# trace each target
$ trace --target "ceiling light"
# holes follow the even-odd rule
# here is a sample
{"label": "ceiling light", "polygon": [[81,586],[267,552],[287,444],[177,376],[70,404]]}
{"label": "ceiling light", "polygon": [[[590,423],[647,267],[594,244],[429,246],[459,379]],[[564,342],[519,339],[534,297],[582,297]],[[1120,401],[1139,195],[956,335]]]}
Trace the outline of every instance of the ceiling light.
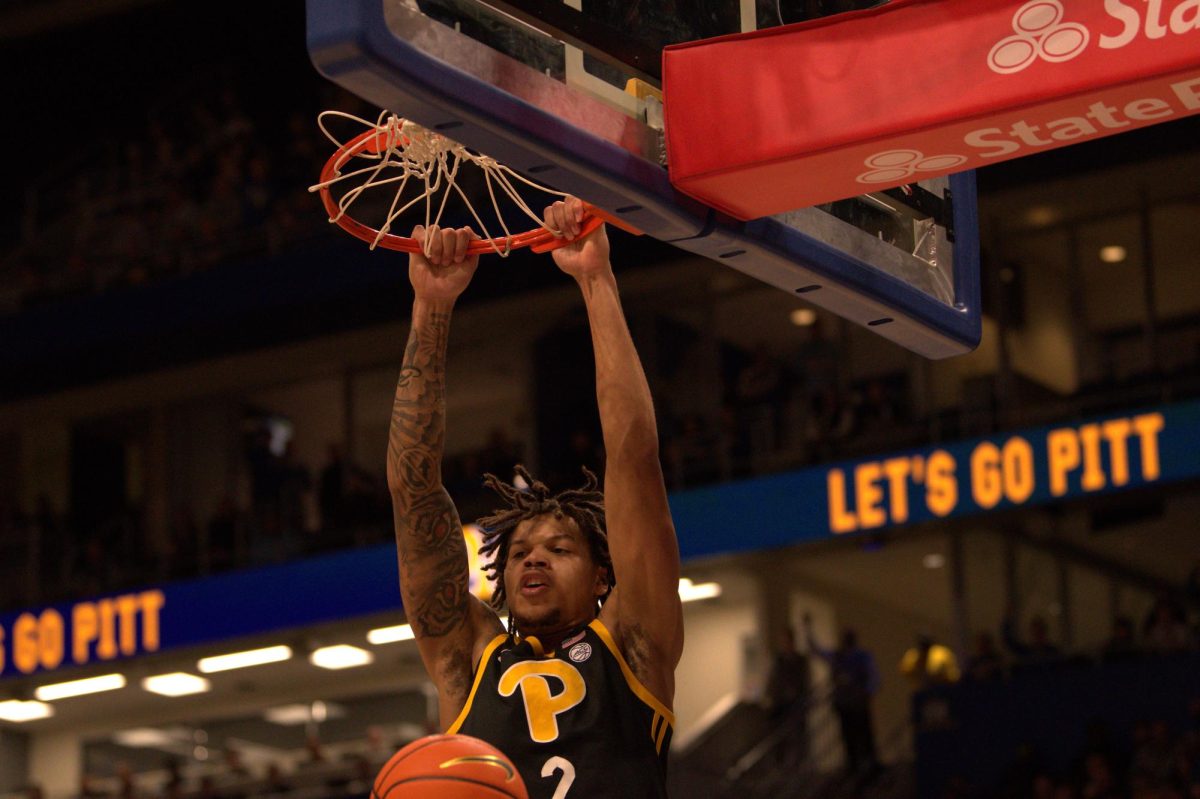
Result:
{"label": "ceiling light", "polygon": [[1045,227],[1056,223],[1061,217],[1061,213],[1056,209],[1050,206],[1041,205],[1030,208],[1026,211],[1025,218],[1027,223],[1036,227]]}
{"label": "ceiling light", "polygon": [[51,705],[38,701],[5,700],[0,702],[0,720],[18,723],[22,723],[47,718],[54,715],[54,709]]}
{"label": "ceiling light", "polygon": [[317,715],[321,716],[323,720],[341,718],[345,716],[345,709],[337,704],[318,700],[310,704],[291,704],[267,709],[264,713],[264,719],[269,722],[284,726],[297,726],[306,724],[314,720]]}
{"label": "ceiling light", "polygon": [[173,745],[177,742],[175,737],[163,730],[154,728],[134,728],[113,733],[113,741],[119,745],[131,748],[162,748]]}
{"label": "ceiling light", "polygon": [[36,699],[43,701],[51,701],[119,689],[126,686],[126,678],[120,674],[110,674],[95,677],[42,686],[37,688],[34,693]]}
{"label": "ceiling light", "polygon": [[374,645],[378,645],[414,639],[415,635],[410,624],[402,624],[393,626],[378,628],[371,630],[367,633],[367,638],[368,642]]}
{"label": "ceiling light", "polygon": [[293,653],[290,647],[282,645],[204,658],[198,661],[197,668],[203,673],[212,673],[284,661],[291,659]]}
{"label": "ceiling light", "polygon": [[1105,263],[1113,264],[1124,262],[1127,257],[1127,249],[1119,245],[1108,245],[1100,249],[1099,254],[1099,259]]}
{"label": "ceiling light", "polygon": [[938,569],[943,567],[945,563],[945,559],[943,555],[939,553],[931,553],[924,556],[922,560],[923,566],[928,569]]}
{"label": "ceiling light", "polygon": [[817,317],[814,310],[807,308],[801,308],[791,311],[789,318],[793,325],[801,327],[805,327],[813,325],[816,321]]}
{"label": "ceiling light", "polygon": [[317,667],[334,670],[364,666],[373,662],[374,656],[371,652],[357,647],[343,644],[319,648],[310,655],[310,662]]}
{"label": "ceiling light", "polygon": [[183,672],[177,672],[143,678],[141,685],[146,691],[169,697],[178,697],[207,692],[211,689],[211,683],[207,679]]}
{"label": "ceiling light", "polygon": [[688,578],[682,578],[679,582],[679,594],[682,602],[687,602],[700,600],[717,597],[721,594],[721,588],[719,584],[714,582],[695,584]]}

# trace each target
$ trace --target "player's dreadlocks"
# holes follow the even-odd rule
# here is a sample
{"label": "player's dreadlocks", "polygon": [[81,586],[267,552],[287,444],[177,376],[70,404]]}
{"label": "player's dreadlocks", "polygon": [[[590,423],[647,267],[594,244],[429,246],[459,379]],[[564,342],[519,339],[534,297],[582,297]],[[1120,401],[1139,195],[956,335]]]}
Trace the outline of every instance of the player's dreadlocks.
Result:
{"label": "player's dreadlocks", "polygon": [[[514,472],[529,487],[523,488],[503,481],[492,474],[485,474],[484,483],[508,503],[508,507],[494,511],[492,515],[479,519],[478,523],[484,532],[483,544],[478,552],[484,556],[495,555],[485,570],[494,587],[491,603],[498,611],[505,606],[506,596],[503,575],[507,563],[511,534],[521,522],[545,514],[552,514],[557,518],[567,517],[574,521],[588,542],[593,560],[607,570],[608,590],[600,601],[606,600],[615,583],[605,524],[605,512],[602,492],[598,491],[596,475],[584,466],[585,483],[582,487],[552,495],[545,484],[535,479],[523,465],[517,465]],[[515,623],[510,614],[509,627],[513,632]]]}

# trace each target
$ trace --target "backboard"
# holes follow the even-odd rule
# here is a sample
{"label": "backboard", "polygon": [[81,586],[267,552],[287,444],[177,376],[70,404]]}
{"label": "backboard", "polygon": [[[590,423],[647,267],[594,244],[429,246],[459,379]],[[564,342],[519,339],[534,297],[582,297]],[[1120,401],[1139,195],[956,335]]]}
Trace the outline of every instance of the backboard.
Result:
{"label": "backboard", "polygon": [[556,189],[576,195],[651,236],[736,269],[867,327],[926,357],[939,358],[970,351],[980,337],[977,214],[973,173],[965,173],[741,223],[675,191],[668,178],[659,77],[661,50],[665,45],[807,19],[826,11],[844,11],[878,4],[851,0],[445,0],[307,0],[308,46],[312,61],[325,76],[369,102],[454,139]]}

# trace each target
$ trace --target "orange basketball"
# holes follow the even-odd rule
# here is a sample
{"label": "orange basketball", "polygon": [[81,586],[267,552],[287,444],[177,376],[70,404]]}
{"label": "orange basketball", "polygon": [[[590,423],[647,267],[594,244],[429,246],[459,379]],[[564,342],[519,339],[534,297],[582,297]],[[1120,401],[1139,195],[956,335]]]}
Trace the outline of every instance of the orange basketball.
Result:
{"label": "orange basketball", "polygon": [[410,743],[390,758],[375,779],[372,799],[529,799],[523,780],[510,760],[500,751],[484,741],[466,735],[432,735]]}

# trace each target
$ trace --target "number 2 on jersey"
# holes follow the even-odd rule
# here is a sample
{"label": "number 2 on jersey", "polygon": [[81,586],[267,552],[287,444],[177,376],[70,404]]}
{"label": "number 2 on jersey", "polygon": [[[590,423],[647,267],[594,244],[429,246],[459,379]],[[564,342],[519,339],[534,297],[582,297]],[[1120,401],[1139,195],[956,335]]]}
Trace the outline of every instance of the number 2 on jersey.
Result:
{"label": "number 2 on jersey", "polygon": [[541,777],[551,777],[555,771],[560,771],[562,776],[556,789],[551,799],[565,799],[569,790],[575,779],[575,768],[571,762],[560,756],[554,756],[547,760],[541,771]]}

